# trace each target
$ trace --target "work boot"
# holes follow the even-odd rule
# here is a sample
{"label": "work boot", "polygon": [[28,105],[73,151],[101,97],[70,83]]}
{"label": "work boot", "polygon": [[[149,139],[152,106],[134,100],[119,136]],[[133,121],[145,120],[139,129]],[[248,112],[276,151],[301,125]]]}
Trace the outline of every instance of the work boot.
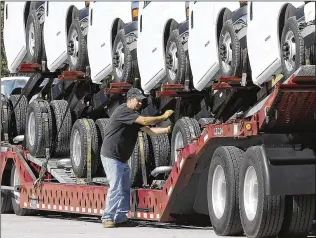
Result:
{"label": "work boot", "polygon": [[103,228],[111,228],[115,227],[115,225],[114,221],[110,220],[103,220],[102,222]]}

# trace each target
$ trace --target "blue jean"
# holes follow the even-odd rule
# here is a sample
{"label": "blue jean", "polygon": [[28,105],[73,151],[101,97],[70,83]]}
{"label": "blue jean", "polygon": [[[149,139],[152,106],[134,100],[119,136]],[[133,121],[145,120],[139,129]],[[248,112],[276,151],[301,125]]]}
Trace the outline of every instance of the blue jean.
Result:
{"label": "blue jean", "polygon": [[126,215],[130,209],[130,169],[127,163],[123,163],[115,159],[108,158],[101,155],[101,160],[108,180],[109,186],[105,203],[105,208],[101,220],[111,220],[117,223],[121,223],[127,221],[128,219]]}

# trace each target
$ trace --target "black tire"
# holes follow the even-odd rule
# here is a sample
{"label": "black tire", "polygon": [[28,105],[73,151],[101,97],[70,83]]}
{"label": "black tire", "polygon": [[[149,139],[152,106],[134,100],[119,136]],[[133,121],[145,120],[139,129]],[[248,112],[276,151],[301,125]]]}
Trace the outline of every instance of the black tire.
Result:
{"label": "black tire", "polygon": [[62,157],[69,156],[70,154],[70,147],[69,149],[70,141],[71,130],[72,124],[72,120],[70,110],[69,108],[67,112],[63,123],[58,135],[56,136],[60,127],[68,105],[67,101],[63,100],[54,100],[50,103],[52,114],[52,118],[53,122],[52,123],[53,131],[52,135],[53,135],[52,140],[57,140],[52,142],[55,143],[54,150],[53,152],[55,157]]}
{"label": "black tire", "polygon": [[[72,128],[70,143],[70,152],[72,167],[75,175],[79,178],[83,178],[87,177],[87,168],[88,138],[88,125],[90,129],[91,143],[91,175],[94,176],[100,164],[100,155],[99,151],[97,130],[94,121],[90,119],[78,119],[74,124]],[[81,153],[80,157],[76,159],[74,155],[74,140],[77,140],[79,138],[80,140],[80,146],[79,148]]]}
{"label": "black tire", "polygon": [[[124,29],[120,29],[122,30],[119,30],[115,38],[112,51],[112,59],[113,69],[114,81],[117,82],[124,82],[133,83],[134,78],[138,77],[139,76],[137,60],[134,60],[131,53],[130,47],[126,39],[125,33]],[[120,60],[120,52],[124,53],[124,58]],[[118,70],[122,70],[120,74]]]}
{"label": "black tire", "polygon": [[[29,216],[34,215],[38,212],[36,210],[21,208],[19,202],[19,197],[17,200],[17,198],[13,193],[13,196],[11,196],[12,205],[14,213],[19,216]],[[20,180],[18,171],[16,169],[15,164],[12,168],[11,172],[10,185],[13,186],[20,185]],[[14,183],[14,177],[15,175],[19,177],[18,178],[17,183]]]}
{"label": "black tire", "polygon": [[101,146],[104,138],[104,134],[106,125],[108,124],[110,119],[108,118],[103,118],[101,119],[97,119],[95,123],[97,127],[98,132],[99,142],[102,142],[98,144]]}
{"label": "black tire", "polygon": [[[222,29],[221,32],[219,40],[219,49],[218,55],[219,53],[220,67],[221,75],[226,76],[241,76],[242,74],[242,58],[243,56],[241,46],[233,25],[232,20],[227,20],[224,24]],[[227,50],[231,50],[232,56],[231,60],[228,58]],[[229,39],[229,37],[231,42],[228,47],[226,39]]]}
{"label": "black tire", "polygon": [[[185,78],[187,59],[181,40],[178,29],[172,31],[167,42],[166,51],[166,60],[165,58],[166,66],[166,76],[169,84],[184,84]],[[174,65],[174,61],[175,57],[177,59],[177,63],[178,64]]]}
{"label": "black tire", "polygon": [[161,135],[156,135],[150,136],[151,145],[153,153],[154,165],[154,167],[167,166],[171,163],[169,161],[170,151],[170,147],[169,138],[167,134],[159,134]]}
{"label": "black tire", "polygon": [[[50,107],[48,102],[41,99],[37,99],[30,103],[27,110],[26,131],[25,136],[26,134],[26,142],[27,148],[32,156],[37,157],[45,157],[46,146],[47,142],[49,147],[51,150],[52,140],[52,136],[53,126],[52,115]],[[46,118],[48,121],[48,132],[46,132],[45,127],[45,122]],[[30,127],[33,122],[35,127],[33,135],[32,131],[32,127]],[[49,140],[46,142],[46,138]],[[34,119],[33,117],[34,114]]]}
{"label": "black tire", "polygon": [[[281,57],[282,71],[285,77],[286,78],[287,78],[293,74],[299,67],[305,64],[305,58],[304,41],[301,35],[298,24],[296,20],[296,17],[289,17],[285,22],[281,38]],[[294,65],[292,69],[288,68],[286,64],[291,59],[287,60],[286,61],[287,57],[294,58],[289,55],[285,55],[289,50],[288,42],[286,39],[288,34],[291,34],[292,31],[294,37],[292,39],[296,42],[294,42],[296,50],[295,51],[295,55]]]}
{"label": "black tire", "polygon": [[[109,121],[109,118],[104,118],[100,119],[97,119],[95,122],[97,130],[98,136],[98,145],[100,149],[101,150],[104,137],[105,128]],[[99,166],[97,173],[97,176],[103,177],[107,177],[106,176],[103,166]]]}
{"label": "black tire", "polygon": [[4,141],[6,140],[5,135],[6,133],[8,137],[7,140],[11,139],[10,138],[10,127],[11,119],[10,121],[11,115],[11,108],[9,102],[6,98],[2,97],[1,100],[2,101],[1,108],[1,140]]}
{"label": "black tire", "polygon": [[[217,235],[222,236],[243,235],[243,230],[240,219],[239,210],[239,173],[240,167],[244,158],[244,152],[236,147],[230,146],[225,146],[223,147],[218,147],[215,151],[212,157],[211,163],[209,168],[207,190],[208,207],[209,211],[210,219],[214,230]],[[218,211],[219,206],[213,205],[213,180],[215,175],[218,175],[218,167],[224,172],[226,188],[226,195],[225,206],[223,211]]]}
{"label": "black tire", "polygon": [[1,193],[1,204],[0,202],[1,210],[1,214],[9,214],[13,212],[13,208],[11,199],[12,195],[12,192],[8,190],[2,190]]}
{"label": "black tire", "polygon": [[170,162],[172,166],[174,165],[177,159],[175,154],[177,149],[175,148],[176,144],[177,134],[180,132],[183,140],[183,145],[184,147],[189,144],[192,143],[193,139],[199,136],[200,136],[201,132],[198,122],[194,119],[186,117],[183,117],[177,121],[173,129],[171,141],[171,160]]}
{"label": "black tire", "polygon": [[[135,147],[131,156],[128,162],[128,164],[130,168],[130,181],[131,187],[141,187],[142,185],[142,173],[140,157],[139,140],[136,141]],[[147,178],[149,174],[148,166],[150,158],[150,153],[148,137],[146,133],[143,133],[144,151],[145,158],[147,171]]]}
{"label": "black tire", "polygon": [[315,213],[315,195],[300,195],[302,196],[296,195],[298,196],[287,196],[285,199],[286,204],[285,211],[284,219],[279,238],[306,238],[309,232],[312,227],[313,220]]}
{"label": "black tire", "polygon": [[[69,69],[75,71],[81,71],[85,72],[86,71],[86,67],[88,64],[87,40],[87,36],[83,35],[81,30],[79,21],[76,19],[74,19],[69,29],[67,38],[68,48],[68,59]],[[73,44],[74,42],[72,38],[72,34],[76,34],[75,40],[78,41],[78,52],[75,52],[74,49]],[[76,61],[71,61],[74,60]]]}
{"label": "black tire", "polygon": [[[28,63],[41,63],[43,52],[42,43],[43,45],[42,29],[43,31],[43,23],[42,26],[37,18],[36,13],[34,10],[29,13],[26,25],[26,39],[27,55],[26,55]],[[34,48],[30,50],[30,36],[34,41]],[[32,29],[33,27],[33,30],[34,34],[29,34]]]}
{"label": "black tire", "polygon": [[[264,237],[276,237],[280,232],[284,216],[285,205],[285,201],[284,196],[266,196],[265,193],[264,175],[262,170],[263,164],[261,156],[260,147],[250,147],[245,153],[245,157],[244,162],[241,167],[240,174],[239,197],[240,197],[239,202],[241,222],[243,227],[244,232],[247,237],[255,238]],[[258,200],[257,209],[253,218],[248,219],[245,208],[244,195],[244,185],[246,172],[248,169],[257,175],[258,191]]]}
{"label": "black tire", "polygon": [[[28,106],[28,102],[26,97],[24,95],[11,95],[9,98],[11,115],[10,121],[11,119],[11,129],[10,127],[11,133],[11,139],[12,139],[16,136],[20,135],[24,135],[26,127],[26,115]],[[19,102],[18,101],[20,97],[21,96],[21,98]]]}

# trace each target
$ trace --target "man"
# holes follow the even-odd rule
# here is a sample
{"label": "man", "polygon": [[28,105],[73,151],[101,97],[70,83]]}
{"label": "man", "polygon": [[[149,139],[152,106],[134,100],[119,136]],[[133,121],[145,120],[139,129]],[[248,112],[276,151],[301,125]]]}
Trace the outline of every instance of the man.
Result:
{"label": "man", "polygon": [[129,177],[130,169],[127,163],[133,151],[138,138],[138,132],[141,130],[149,134],[156,134],[171,133],[171,127],[163,128],[154,127],[150,128],[149,126],[159,123],[169,118],[173,112],[172,110],[167,110],[163,115],[155,117],[149,117],[141,116],[138,112],[142,104],[142,100],[146,98],[138,88],[131,88],[127,94],[127,102],[117,107],[114,111],[105,129],[104,139],[101,150],[101,159],[109,184],[109,188],[107,193],[106,204],[102,219],[103,227],[112,227],[124,224],[128,221],[126,214],[130,209],[130,179]]}

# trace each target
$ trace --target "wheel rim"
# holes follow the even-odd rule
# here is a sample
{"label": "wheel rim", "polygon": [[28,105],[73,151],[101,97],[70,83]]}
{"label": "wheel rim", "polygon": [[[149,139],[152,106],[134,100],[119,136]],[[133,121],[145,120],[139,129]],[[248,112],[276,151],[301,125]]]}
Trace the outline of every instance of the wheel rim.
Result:
{"label": "wheel rim", "polygon": [[28,132],[29,144],[32,146],[34,146],[35,142],[35,132],[36,134],[35,129],[36,131],[35,126],[35,117],[34,112],[31,112],[29,116],[28,125]]}
{"label": "wheel rim", "polygon": [[296,44],[295,37],[293,31],[289,31],[286,33],[285,40],[285,41],[282,47],[283,55],[283,60],[284,58],[286,68],[288,71],[292,71],[293,70],[295,66],[296,50]]}
{"label": "wheel rim", "polygon": [[175,80],[178,68],[178,58],[177,47],[175,42],[172,42],[168,52],[167,59],[167,66],[171,80]]}
{"label": "wheel rim", "polygon": [[117,46],[115,51],[114,58],[114,65],[116,72],[117,76],[120,77],[123,75],[124,67],[124,59],[125,57],[123,43],[120,41]]}
{"label": "wheel rim", "polygon": [[75,130],[74,134],[73,147],[73,157],[75,165],[78,166],[80,165],[81,157],[81,143],[80,134],[78,130]]}
{"label": "wheel rim", "polygon": [[215,170],[214,173],[212,183],[212,199],[213,209],[216,217],[219,219],[223,216],[226,204],[226,183],[225,174],[222,166],[218,165]]}
{"label": "wheel rim", "polygon": [[175,158],[175,162],[177,162],[179,153],[178,149],[180,149],[184,147],[184,143],[182,134],[179,130],[179,132],[177,132],[175,139],[175,145],[174,152]]}
{"label": "wheel rim", "polygon": [[[15,187],[20,185],[20,181],[18,173],[16,168],[14,172],[13,182],[13,186]],[[16,191],[12,192],[14,193],[14,198],[16,203],[19,204],[20,204],[20,192]]]}
{"label": "wheel rim", "polygon": [[227,32],[226,32],[223,38],[223,42],[220,48],[220,56],[222,65],[225,72],[227,72],[231,69],[232,63],[232,44],[232,40],[230,34]]}
{"label": "wheel rim", "polygon": [[35,24],[31,23],[29,28],[28,37],[29,51],[31,55],[34,55],[35,41],[35,35],[34,31],[35,33],[34,25]]}
{"label": "wheel rim", "polygon": [[258,201],[258,182],[256,172],[253,166],[249,166],[247,170],[245,175],[244,186],[243,197],[244,197],[243,201],[245,209],[246,217],[247,215],[248,220],[252,221],[255,217],[257,211]]}
{"label": "wheel rim", "polygon": [[68,45],[68,52],[70,56],[70,59],[73,65],[77,65],[76,64],[78,60],[79,52],[79,39],[78,34],[76,30],[73,30],[70,35]]}

